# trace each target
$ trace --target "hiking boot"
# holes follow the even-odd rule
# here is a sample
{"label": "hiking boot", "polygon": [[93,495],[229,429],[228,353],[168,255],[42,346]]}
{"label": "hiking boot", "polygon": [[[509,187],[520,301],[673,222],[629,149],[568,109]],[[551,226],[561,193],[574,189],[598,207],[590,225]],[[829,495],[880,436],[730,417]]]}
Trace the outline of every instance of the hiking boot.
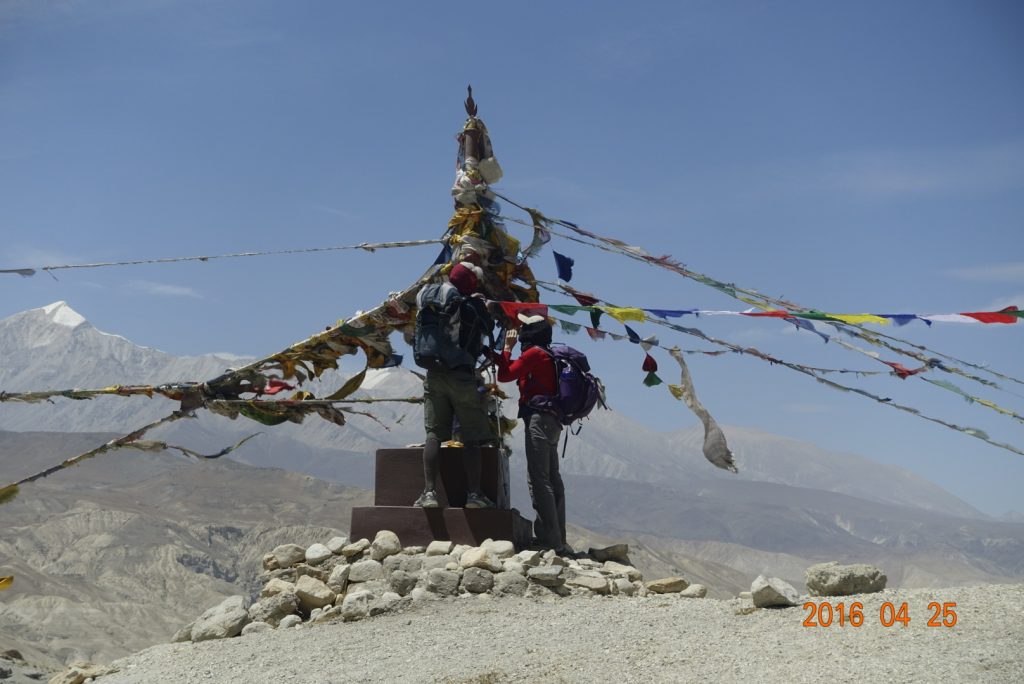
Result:
{"label": "hiking boot", "polygon": [[422,493],[413,504],[415,507],[428,508],[438,508],[439,506],[435,490],[427,490]]}
{"label": "hiking boot", "polygon": [[485,495],[482,493],[469,492],[466,499],[465,508],[469,509],[494,508],[495,504]]}

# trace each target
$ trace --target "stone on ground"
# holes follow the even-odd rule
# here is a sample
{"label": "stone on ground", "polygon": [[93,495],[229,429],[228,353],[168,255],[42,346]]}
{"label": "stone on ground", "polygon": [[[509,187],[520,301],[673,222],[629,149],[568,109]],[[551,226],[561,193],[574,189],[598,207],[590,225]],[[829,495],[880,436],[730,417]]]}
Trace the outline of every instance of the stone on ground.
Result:
{"label": "stone on ground", "polygon": [[689,586],[689,582],[681,577],[670,577],[651,581],[646,583],[648,591],[659,594],[674,593],[680,592]]}
{"label": "stone on ground", "polygon": [[305,560],[305,548],[296,544],[285,544],[274,548],[272,552],[280,568],[289,568]]}
{"label": "stone on ground", "polygon": [[335,555],[324,544],[314,543],[306,549],[304,556],[306,563],[312,566],[318,565]]}
{"label": "stone on ground", "polygon": [[689,598],[704,598],[707,594],[707,589],[704,585],[698,584],[692,584],[678,594],[682,597]]}
{"label": "stone on ground", "polygon": [[470,567],[464,571],[461,582],[461,586],[468,592],[478,594],[490,591],[494,584],[494,574],[488,570],[478,567]]}
{"label": "stone on ground", "polygon": [[192,642],[199,642],[207,640],[233,637],[238,635],[249,619],[246,607],[246,599],[241,596],[232,596],[204,612],[194,623],[191,633]]}
{"label": "stone on ground", "polygon": [[321,608],[334,602],[336,595],[324,582],[308,576],[299,577],[295,592],[301,606],[304,610],[309,611],[316,608]]}
{"label": "stone on ground", "polygon": [[840,565],[835,562],[812,565],[805,572],[805,583],[811,596],[842,596],[883,591],[887,582],[887,577],[883,571],[874,566],[865,564]]}
{"label": "stone on ground", "polygon": [[370,545],[370,556],[372,560],[381,561],[389,556],[400,553],[402,549],[400,541],[398,537],[394,532],[387,530],[381,530],[376,535],[373,541]]}
{"label": "stone on ground", "polygon": [[463,568],[479,567],[494,572],[502,571],[502,562],[494,552],[485,547],[472,547],[465,551],[460,557],[459,564]]}
{"label": "stone on ground", "polygon": [[773,577],[769,578],[760,574],[752,583],[750,592],[754,605],[759,608],[770,607],[786,607],[798,605],[799,594],[792,586],[783,580]]}

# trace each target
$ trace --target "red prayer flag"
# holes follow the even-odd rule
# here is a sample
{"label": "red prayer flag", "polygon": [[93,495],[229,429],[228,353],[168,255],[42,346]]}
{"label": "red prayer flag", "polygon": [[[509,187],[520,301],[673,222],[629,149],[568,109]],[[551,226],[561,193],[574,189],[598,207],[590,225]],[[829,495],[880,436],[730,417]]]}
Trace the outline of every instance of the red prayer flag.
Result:
{"label": "red prayer flag", "polygon": [[997,323],[1010,324],[1015,323],[1020,316],[1016,306],[1011,306],[996,312],[966,312],[959,314],[973,318],[983,323]]}
{"label": "red prayer flag", "polygon": [[503,301],[499,304],[506,316],[513,321],[518,321],[517,316],[520,313],[527,316],[539,315],[547,317],[548,313],[548,309],[547,305],[535,303],[507,302]]}
{"label": "red prayer flag", "polygon": [[895,374],[902,379],[915,375],[927,369],[927,365],[921,367],[917,369],[909,369],[897,362],[891,362],[882,360],[883,363],[893,368]]}
{"label": "red prayer flag", "polygon": [[643,361],[642,370],[648,372],[656,372],[658,369],[658,365],[655,359],[648,353]]}
{"label": "red prayer flag", "polygon": [[793,316],[791,313],[783,310],[771,310],[773,311],[759,312],[741,312],[743,315],[757,317],[766,317],[789,318]]}
{"label": "red prayer flag", "polygon": [[275,378],[270,378],[263,390],[260,394],[273,395],[285,390],[290,390],[294,389],[294,386]]}

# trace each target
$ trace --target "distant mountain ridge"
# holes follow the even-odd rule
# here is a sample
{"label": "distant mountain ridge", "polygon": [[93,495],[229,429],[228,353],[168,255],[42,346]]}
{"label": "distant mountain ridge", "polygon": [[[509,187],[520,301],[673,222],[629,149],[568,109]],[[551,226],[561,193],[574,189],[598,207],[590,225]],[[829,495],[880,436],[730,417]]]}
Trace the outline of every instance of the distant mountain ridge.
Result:
{"label": "distant mountain ridge", "polygon": [[[131,343],[123,337],[99,331],[63,301],[0,320],[0,353],[6,361],[0,369],[0,390],[9,391],[206,380],[251,359],[224,355],[179,357]],[[230,421],[201,412],[198,420],[179,423],[159,433],[175,439],[211,445],[265,429],[268,434],[236,453],[235,459],[255,465],[282,466],[281,450],[289,450],[288,469],[367,487],[372,481],[372,453],[376,448],[401,446],[422,441],[422,407],[405,404],[375,404],[371,410],[390,430],[371,420],[354,415],[343,429],[312,416],[301,425],[284,424],[268,430],[246,419]],[[905,470],[858,456],[829,452],[803,442],[744,428],[724,427],[741,469],[738,478],[839,492],[885,503],[922,508],[953,515],[984,518],[976,509],[937,486]],[[597,411],[579,437],[570,439],[562,471],[569,474],[654,483],[688,483],[690,489],[735,476],[709,467],[700,452],[702,433],[698,426],[671,433],[658,433],[616,412]],[[37,406],[5,403],[0,410],[0,429],[123,433],[169,413],[175,405],[161,398],[99,397],[90,401],[55,400],[55,405]],[[422,382],[405,368],[370,371],[358,396],[397,398],[420,395]],[[318,394],[338,387],[345,378],[336,375],[312,387]],[[522,436],[518,430],[512,441],[520,463]],[[514,412],[514,395],[504,412]]]}

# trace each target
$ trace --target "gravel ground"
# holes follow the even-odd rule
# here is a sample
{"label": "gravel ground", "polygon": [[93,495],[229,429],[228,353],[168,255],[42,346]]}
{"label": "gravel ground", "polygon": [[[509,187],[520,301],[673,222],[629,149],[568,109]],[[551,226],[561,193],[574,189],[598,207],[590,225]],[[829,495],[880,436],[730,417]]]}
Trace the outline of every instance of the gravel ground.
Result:
{"label": "gravel ground", "polygon": [[[863,602],[864,623],[859,626],[803,627],[808,611],[800,608],[759,610],[741,614],[750,601],[678,598],[673,596],[542,599],[462,598],[419,602],[400,614],[384,615],[354,623],[333,623],[197,644],[164,644],[116,661],[120,672],[99,678],[97,684],[168,682],[192,683],[279,682],[433,682],[482,684],[527,681],[564,682],[622,681],[631,682],[692,681],[801,682],[923,681],[1024,682],[1024,585],[993,585],[935,590],[894,590],[842,599],[843,603]],[[956,602],[957,624],[952,627],[927,627],[930,602]],[[908,603],[909,626],[881,626],[878,613],[884,601]]]}

